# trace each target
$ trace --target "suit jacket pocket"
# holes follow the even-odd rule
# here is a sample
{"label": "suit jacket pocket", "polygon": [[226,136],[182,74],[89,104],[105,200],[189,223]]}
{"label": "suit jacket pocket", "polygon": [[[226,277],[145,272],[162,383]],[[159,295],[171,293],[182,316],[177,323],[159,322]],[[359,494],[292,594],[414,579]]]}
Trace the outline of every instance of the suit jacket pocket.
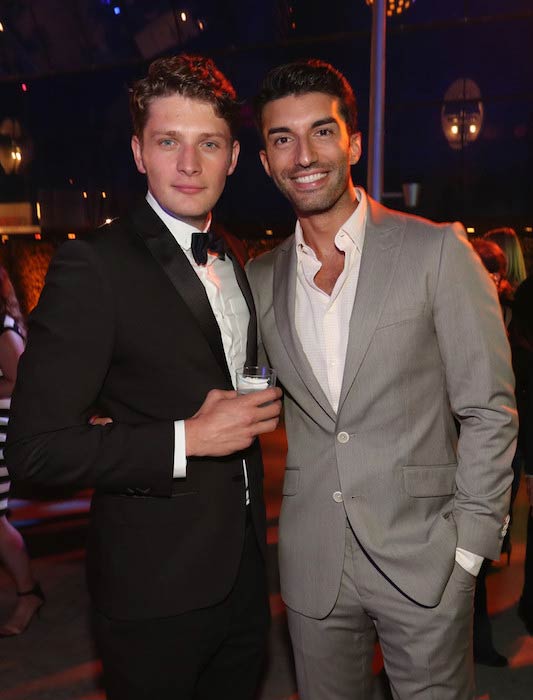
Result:
{"label": "suit jacket pocket", "polygon": [[403,467],[403,477],[405,490],[410,496],[417,497],[436,497],[449,496],[454,494],[456,490],[456,484],[455,479],[457,467],[456,462],[451,464],[439,465],[415,466],[408,465]]}
{"label": "suit jacket pocket", "polygon": [[283,496],[292,496],[296,494],[299,487],[300,469],[295,467],[286,467],[284,478],[283,487],[282,492]]}
{"label": "suit jacket pocket", "polygon": [[418,303],[411,306],[395,309],[384,310],[381,316],[376,330],[390,326],[400,324],[418,317],[424,313],[426,306],[424,303]]}

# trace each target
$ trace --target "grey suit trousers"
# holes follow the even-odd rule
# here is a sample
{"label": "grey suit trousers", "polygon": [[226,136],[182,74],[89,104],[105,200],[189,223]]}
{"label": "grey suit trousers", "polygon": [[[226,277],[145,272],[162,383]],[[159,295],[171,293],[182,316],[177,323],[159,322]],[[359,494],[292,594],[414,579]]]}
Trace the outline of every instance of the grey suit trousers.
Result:
{"label": "grey suit trousers", "polygon": [[288,618],[295,659],[300,700],[375,700],[383,695],[372,673],[372,662],[375,640],[379,637],[392,696],[396,700],[471,700],[474,696],[474,674],[472,644],[472,613],[475,578],[456,563],[439,604],[432,608],[423,607],[411,601],[396,589],[375,567],[360,548],[349,525],[346,530],[346,551],[340,591],[335,607],[325,619],[310,618],[288,609]]}

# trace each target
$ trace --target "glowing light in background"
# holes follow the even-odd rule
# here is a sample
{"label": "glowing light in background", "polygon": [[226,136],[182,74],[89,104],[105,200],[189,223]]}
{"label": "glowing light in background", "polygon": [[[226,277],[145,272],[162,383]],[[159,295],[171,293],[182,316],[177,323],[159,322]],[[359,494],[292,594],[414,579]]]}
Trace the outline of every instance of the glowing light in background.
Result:
{"label": "glowing light in background", "polygon": [[[412,4],[414,4],[415,0],[387,0],[387,16],[389,17],[401,14],[404,11],[410,8]],[[370,6],[373,4],[373,0],[366,0],[366,4]]]}

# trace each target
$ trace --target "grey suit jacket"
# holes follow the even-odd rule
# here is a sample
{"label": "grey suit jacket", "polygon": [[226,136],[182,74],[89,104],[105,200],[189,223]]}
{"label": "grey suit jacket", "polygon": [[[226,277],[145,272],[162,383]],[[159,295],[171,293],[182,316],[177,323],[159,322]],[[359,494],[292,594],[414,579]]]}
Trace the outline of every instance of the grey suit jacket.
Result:
{"label": "grey suit jacket", "polygon": [[[318,619],[330,613],[339,591],[344,555],[346,517],[365,552],[386,578],[406,596],[425,606],[437,606],[453,567],[456,546],[489,558],[499,558],[503,524],[508,508],[517,423],[509,348],[495,289],[468,241],[461,224],[441,225],[389,210],[370,199],[357,291],[350,324],[348,347],[339,407],[336,414],[315,377],[295,331],[296,254],[293,237],[248,265],[264,349],[284,388],[288,452],[279,527],[281,593],[288,607]],[[454,417],[460,426],[459,438]]]}

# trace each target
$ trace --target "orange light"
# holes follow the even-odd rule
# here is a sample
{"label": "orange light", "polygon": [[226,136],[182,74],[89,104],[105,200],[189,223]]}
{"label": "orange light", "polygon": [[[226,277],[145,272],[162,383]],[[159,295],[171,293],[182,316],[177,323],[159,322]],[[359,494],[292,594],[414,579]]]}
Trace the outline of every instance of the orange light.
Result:
{"label": "orange light", "polygon": [[34,234],[35,241],[36,240],[41,240],[42,237],[40,233],[38,233]]}
{"label": "orange light", "polygon": [[67,234],[67,238],[70,240],[72,240],[76,239],[76,234],[71,232]]}

